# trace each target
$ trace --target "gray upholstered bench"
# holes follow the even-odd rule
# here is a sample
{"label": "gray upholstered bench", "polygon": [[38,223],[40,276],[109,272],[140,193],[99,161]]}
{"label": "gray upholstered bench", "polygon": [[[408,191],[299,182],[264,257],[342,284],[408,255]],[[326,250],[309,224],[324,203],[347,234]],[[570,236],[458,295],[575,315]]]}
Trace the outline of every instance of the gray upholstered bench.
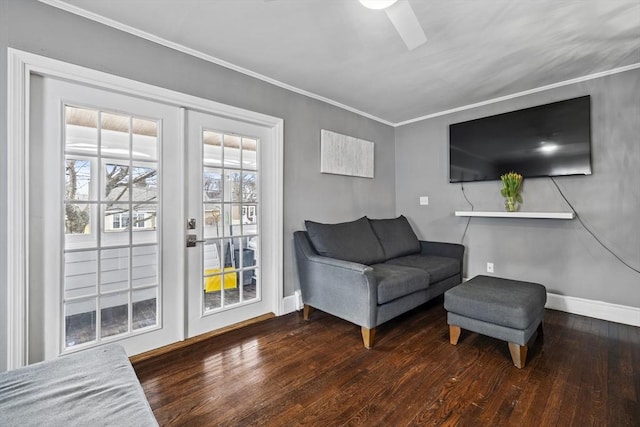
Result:
{"label": "gray upholstered bench", "polygon": [[115,343],[78,352],[56,359],[38,363],[10,371],[0,373],[0,426],[6,427],[15,426],[25,427],[56,426],[116,426],[157,427],[158,425],[139,381],[123,347]]}
{"label": "gray upholstered bench", "polygon": [[450,343],[456,346],[462,329],[468,330],[502,340],[507,341],[512,358],[516,367],[521,368],[525,365],[528,346],[529,341],[537,330],[542,334],[542,322],[544,314],[544,306],[546,302],[546,290],[544,286],[539,284],[486,276],[477,276],[472,279],[447,291],[445,295],[444,307],[448,311],[447,316],[450,332]]}

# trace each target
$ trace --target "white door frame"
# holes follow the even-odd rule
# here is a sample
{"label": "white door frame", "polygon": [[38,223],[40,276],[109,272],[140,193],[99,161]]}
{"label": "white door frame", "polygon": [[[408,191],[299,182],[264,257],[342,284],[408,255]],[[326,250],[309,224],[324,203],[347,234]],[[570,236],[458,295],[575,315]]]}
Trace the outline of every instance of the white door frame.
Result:
{"label": "white door frame", "polygon": [[[268,271],[263,271],[264,280],[271,280],[275,283],[274,314],[279,315],[283,313],[283,145],[283,119],[227,105],[68,63],[15,49],[8,48],[7,186],[7,270],[5,279],[7,284],[7,368],[12,369],[26,365],[28,352],[28,254],[29,174],[27,154],[29,150],[29,104],[30,76],[34,74],[65,79],[160,102],[178,107],[203,111],[212,114],[244,121],[269,128],[273,144],[269,151],[269,164],[273,166],[268,179],[275,184],[272,191],[264,195],[264,209],[269,211],[270,222],[264,224],[264,230],[269,232],[264,237],[270,244],[270,250],[275,258]],[[185,300],[179,302],[184,312]]]}

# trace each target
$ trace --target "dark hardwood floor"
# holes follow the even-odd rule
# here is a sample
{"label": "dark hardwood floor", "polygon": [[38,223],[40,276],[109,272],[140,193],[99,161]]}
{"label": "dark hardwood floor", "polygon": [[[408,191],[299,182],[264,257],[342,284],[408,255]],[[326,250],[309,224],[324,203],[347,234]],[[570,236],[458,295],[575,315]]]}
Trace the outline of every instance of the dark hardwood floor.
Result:
{"label": "dark hardwood floor", "polygon": [[258,323],[133,365],[160,425],[246,426],[251,425],[288,426],[298,425],[325,426],[350,425],[385,426],[428,425],[492,426],[505,425],[534,426],[640,426],[640,328],[549,310],[545,314],[544,333],[530,348],[526,368],[513,367],[507,343],[463,330],[457,346],[449,344],[446,313],[439,298],[379,327],[374,348],[367,351],[363,346],[359,327],[316,310],[307,323],[296,313]]}

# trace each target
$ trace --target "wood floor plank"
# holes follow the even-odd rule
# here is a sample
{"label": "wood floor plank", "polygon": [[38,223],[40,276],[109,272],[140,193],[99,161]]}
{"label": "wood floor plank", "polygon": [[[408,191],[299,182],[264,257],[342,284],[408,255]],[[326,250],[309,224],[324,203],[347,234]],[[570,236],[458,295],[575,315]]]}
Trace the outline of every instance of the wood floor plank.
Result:
{"label": "wood floor plank", "polygon": [[420,307],[378,327],[375,346],[369,350],[363,347],[359,327],[317,310],[305,321],[301,313],[294,313],[238,329],[172,352],[135,363],[134,367],[159,424],[163,426],[279,426],[300,425],[323,426],[345,425],[388,426],[431,425],[638,425],[640,386],[640,329],[550,310],[545,313],[545,333],[531,345],[525,369],[514,368],[506,342],[463,330],[457,346],[450,345],[446,315],[441,299]]}
{"label": "wood floor plank", "polygon": [[[572,408],[572,410],[560,411],[557,418],[558,425],[569,425],[573,422],[578,422],[584,425],[593,425],[589,420],[591,410],[598,410],[593,407],[597,402],[593,399],[595,395],[593,387],[581,387],[581,384],[595,383],[598,379],[596,375],[603,359],[603,353],[600,345],[603,341],[598,335],[596,324],[593,319],[584,318],[592,333],[584,332],[576,332],[573,339],[567,343],[567,350],[572,353],[573,359],[567,367],[566,384],[560,399],[559,405],[563,407]],[[593,403],[588,407],[583,407],[579,402],[589,401]]]}
{"label": "wood floor plank", "polygon": [[638,420],[640,419],[640,327],[638,328],[625,328],[629,337],[629,343],[632,361],[633,370],[631,376],[635,392],[635,407],[629,416],[633,419]]}
{"label": "wood floor plank", "polygon": [[[434,328],[434,323],[427,323],[424,327],[420,324],[411,324],[410,319],[400,319],[388,325],[394,328],[385,336],[384,343],[381,339],[378,345],[368,352],[364,353],[370,360],[365,374],[358,377],[359,381],[351,384],[348,389],[342,389],[331,398],[309,406],[304,416],[299,419],[302,424],[316,425],[322,421],[318,417],[330,416],[338,424],[354,422],[348,418],[353,417],[354,412],[362,411],[366,412],[370,409],[375,409],[375,403],[378,399],[384,402],[391,402],[394,407],[396,403],[388,394],[398,383],[403,381],[402,376],[398,377],[398,372],[405,372],[409,369],[420,369],[415,366],[406,366],[416,361],[416,351],[426,351],[423,343],[425,334]],[[384,349],[388,346],[392,348],[402,348],[402,355],[398,357],[390,357],[390,352]],[[343,402],[341,397],[345,395],[350,396],[349,402]],[[362,362],[358,361],[354,366],[356,370],[362,366]],[[379,372],[383,372],[383,375],[372,376],[370,372]],[[363,388],[369,390],[369,393],[364,394],[360,392]],[[403,330],[410,330],[410,333],[397,333]],[[369,404],[373,401],[374,405]]]}
{"label": "wood floor plank", "polygon": [[[421,352],[412,354],[410,358],[404,358],[411,363],[405,363],[406,369],[399,370],[399,375],[390,370],[387,374],[391,374],[390,378],[383,378],[376,383],[376,391],[361,409],[355,408],[357,412],[348,419],[347,425],[370,425],[378,423],[382,425],[404,425],[414,417],[414,411],[424,404],[414,398],[418,396],[424,396],[426,401],[430,399],[426,396],[441,392],[440,385],[449,381],[452,375],[452,366],[435,365],[431,361],[442,359],[449,351],[450,344],[448,340],[442,339],[437,346],[426,348]],[[429,384],[438,383],[438,388],[428,388]],[[425,382],[425,376],[429,376],[429,381]]]}
{"label": "wood floor plank", "polygon": [[[550,384],[548,390],[545,404],[539,418],[541,425],[561,425],[559,422],[561,416],[566,415],[567,407],[563,406],[563,401],[566,399],[567,395],[572,396],[577,392],[571,379],[577,377],[576,370],[584,360],[584,348],[591,343],[585,344],[581,339],[589,329],[591,319],[580,316],[574,316],[571,320],[571,329],[574,332],[568,335],[565,328],[565,339],[554,348],[550,350],[554,357],[556,373],[552,375],[553,379]],[[574,406],[570,406],[572,411]]]}
{"label": "wood floor plank", "polygon": [[[617,323],[608,323],[609,340],[613,345],[608,346],[610,363],[608,365],[608,390],[609,398],[607,402],[607,415],[613,424],[623,426],[640,424],[640,417],[637,417],[638,412],[638,401],[636,397],[635,387],[633,383],[625,380],[627,378],[632,378],[633,373],[631,349],[629,337],[625,326]],[[636,417],[631,417],[635,411]]]}

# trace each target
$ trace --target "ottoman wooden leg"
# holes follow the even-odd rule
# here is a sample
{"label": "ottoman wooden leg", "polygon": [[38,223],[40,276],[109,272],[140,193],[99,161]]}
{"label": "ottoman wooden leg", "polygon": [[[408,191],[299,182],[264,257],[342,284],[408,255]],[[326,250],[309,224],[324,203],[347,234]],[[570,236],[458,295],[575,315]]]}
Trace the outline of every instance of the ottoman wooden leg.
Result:
{"label": "ottoman wooden leg", "polygon": [[453,325],[449,325],[450,338],[450,342],[452,345],[456,345],[460,336],[461,332],[461,328],[459,326]]}
{"label": "ottoman wooden leg", "polygon": [[518,368],[522,368],[525,366],[527,354],[528,347],[526,345],[522,346],[517,344],[509,342],[508,344],[513,363]]}

